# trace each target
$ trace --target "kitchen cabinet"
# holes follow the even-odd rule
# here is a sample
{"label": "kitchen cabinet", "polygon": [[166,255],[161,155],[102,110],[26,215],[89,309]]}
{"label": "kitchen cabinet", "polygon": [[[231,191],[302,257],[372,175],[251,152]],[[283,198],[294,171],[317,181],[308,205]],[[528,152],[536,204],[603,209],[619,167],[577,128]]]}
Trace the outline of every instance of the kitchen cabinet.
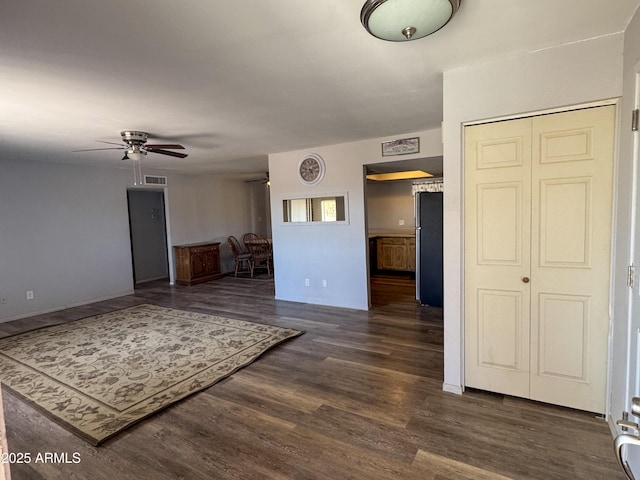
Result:
{"label": "kitchen cabinet", "polygon": [[415,271],[415,252],[416,250],[415,237],[378,237],[376,242],[377,246],[377,270]]}
{"label": "kitchen cabinet", "polygon": [[199,243],[195,244],[173,246],[176,266],[176,283],[183,285],[193,285],[206,282],[223,276],[220,270],[220,262],[219,247],[220,243]]}

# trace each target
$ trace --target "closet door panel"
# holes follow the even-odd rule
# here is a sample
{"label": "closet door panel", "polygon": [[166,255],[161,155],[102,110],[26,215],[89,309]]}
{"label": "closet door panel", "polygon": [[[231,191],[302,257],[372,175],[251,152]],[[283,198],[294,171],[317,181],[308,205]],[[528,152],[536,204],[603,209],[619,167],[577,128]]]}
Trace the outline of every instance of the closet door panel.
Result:
{"label": "closet door panel", "polygon": [[605,411],[606,368],[609,324],[609,299],[614,137],[614,105],[542,116],[533,118],[531,286],[532,305],[531,322],[531,398],[542,401],[600,413]]}
{"label": "closet door panel", "polygon": [[466,176],[465,197],[465,381],[468,386],[520,396],[529,396],[529,344],[530,305],[529,288],[521,279],[529,275],[530,213],[530,196],[531,120],[527,119],[465,128]]}

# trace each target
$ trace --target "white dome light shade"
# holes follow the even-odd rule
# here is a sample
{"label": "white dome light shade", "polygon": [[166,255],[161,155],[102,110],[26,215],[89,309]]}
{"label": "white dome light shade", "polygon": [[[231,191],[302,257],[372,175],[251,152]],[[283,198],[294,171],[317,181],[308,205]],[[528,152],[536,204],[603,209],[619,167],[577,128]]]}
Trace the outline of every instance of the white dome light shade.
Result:
{"label": "white dome light shade", "polygon": [[374,36],[384,40],[393,41],[401,41],[414,40],[432,34],[447,24],[460,7],[460,0],[367,0],[361,11],[361,21],[364,27]]}
{"label": "white dome light shade", "polygon": [[136,161],[140,161],[147,153],[146,151],[142,149],[139,145],[133,145],[127,149],[126,156],[129,159]]}

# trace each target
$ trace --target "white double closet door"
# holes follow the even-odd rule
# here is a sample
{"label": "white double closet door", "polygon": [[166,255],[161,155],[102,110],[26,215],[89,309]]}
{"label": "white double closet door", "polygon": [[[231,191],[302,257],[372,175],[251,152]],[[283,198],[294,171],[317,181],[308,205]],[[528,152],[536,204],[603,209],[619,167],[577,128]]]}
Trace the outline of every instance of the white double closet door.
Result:
{"label": "white double closet door", "polygon": [[605,411],[609,309],[614,131],[615,106],[605,106],[465,127],[465,386],[601,413]]}

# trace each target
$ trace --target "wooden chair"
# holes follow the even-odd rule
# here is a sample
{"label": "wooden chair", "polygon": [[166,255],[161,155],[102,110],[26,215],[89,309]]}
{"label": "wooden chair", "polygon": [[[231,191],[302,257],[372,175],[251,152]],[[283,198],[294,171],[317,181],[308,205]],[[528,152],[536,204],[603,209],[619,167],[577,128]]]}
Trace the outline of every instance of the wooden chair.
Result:
{"label": "wooden chair", "polygon": [[272,275],[273,258],[272,245],[269,240],[262,238],[258,238],[246,243],[252,258],[254,271],[257,268],[266,268],[268,275]]}
{"label": "wooden chair", "polygon": [[227,241],[230,246],[234,256],[235,262],[235,269],[234,276],[237,277],[237,273],[242,271],[249,272],[252,277],[253,277],[254,264],[252,254],[239,242],[237,238],[233,236],[229,236]]}

